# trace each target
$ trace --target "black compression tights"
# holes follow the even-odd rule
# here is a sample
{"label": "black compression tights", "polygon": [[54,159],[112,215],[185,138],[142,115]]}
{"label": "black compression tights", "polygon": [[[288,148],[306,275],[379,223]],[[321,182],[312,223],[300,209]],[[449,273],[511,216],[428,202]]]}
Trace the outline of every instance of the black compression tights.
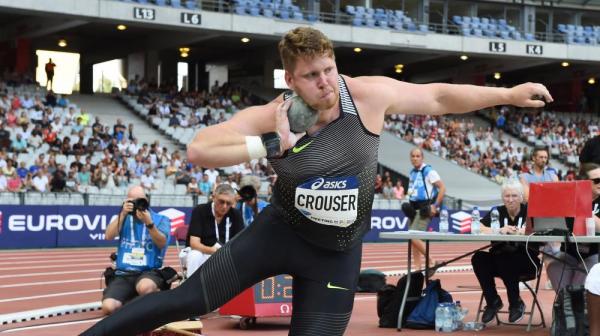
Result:
{"label": "black compression tights", "polygon": [[210,258],[205,264],[180,286],[172,290],[155,293],[137,298],[112,315],[104,319],[81,335],[133,335],[154,329],[167,323],[205,314],[221,306],[245,289],[266,278],[279,274],[289,274],[293,276],[293,313],[289,335],[332,336],[343,335],[350,318],[359,271],[362,248],[360,244],[345,252],[338,252],[322,249],[310,244],[295,234],[274,208],[269,206],[260,214],[252,225],[239,234]]}

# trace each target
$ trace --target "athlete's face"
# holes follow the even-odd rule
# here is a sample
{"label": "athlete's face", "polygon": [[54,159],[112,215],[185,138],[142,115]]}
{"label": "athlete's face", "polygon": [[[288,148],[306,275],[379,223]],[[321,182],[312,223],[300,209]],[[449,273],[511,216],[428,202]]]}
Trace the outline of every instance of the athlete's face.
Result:
{"label": "athlete's face", "polygon": [[313,58],[300,58],[296,60],[295,68],[291,71],[286,70],[285,77],[288,86],[304,99],[308,105],[317,110],[325,110],[333,108],[336,104],[339,98],[338,79],[338,73],[335,60],[328,56],[318,56]]}
{"label": "athlete's face", "polygon": [[507,188],[503,191],[502,196],[503,202],[504,204],[507,208],[509,212],[517,212],[523,199],[521,194],[517,189]]}
{"label": "athlete's face", "polygon": [[543,169],[546,165],[548,161],[548,154],[546,151],[542,150],[543,151],[537,151],[535,155],[533,157],[534,165],[539,169]]}
{"label": "athlete's face", "polygon": [[593,199],[594,199],[600,196],[600,168],[597,168],[587,172],[588,177],[592,182],[592,189]]}
{"label": "athlete's face", "polygon": [[418,169],[420,168],[423,162],[423,155],[421,151],[419,150],[412,150],[410,154],[410,159],[413,166]]}

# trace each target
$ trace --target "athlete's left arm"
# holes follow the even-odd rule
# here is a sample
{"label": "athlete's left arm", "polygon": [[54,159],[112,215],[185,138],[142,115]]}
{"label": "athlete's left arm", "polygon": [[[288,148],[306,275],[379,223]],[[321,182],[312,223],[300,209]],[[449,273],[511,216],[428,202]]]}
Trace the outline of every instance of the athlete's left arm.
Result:
{"label": "athlete's left arm", "polygon": [[[510,88],[500,88],[480,86],[438,83],[426,84],[415,84],[399,81],[385,76],[371,76],[367,77],[357,77],[356,80],[374,85],[371,90],[372,101],[382,101],[386,103],[384,114],[412,114],[437,115],[465,113],[496,105],[513,105],[521,107],[533,107],[537,108],[545,106],[545,102],[552,102],[553,98],[544,85],[537,83],[526,83]],[[545,101],[534,99],[536,97],[542,97]]]}

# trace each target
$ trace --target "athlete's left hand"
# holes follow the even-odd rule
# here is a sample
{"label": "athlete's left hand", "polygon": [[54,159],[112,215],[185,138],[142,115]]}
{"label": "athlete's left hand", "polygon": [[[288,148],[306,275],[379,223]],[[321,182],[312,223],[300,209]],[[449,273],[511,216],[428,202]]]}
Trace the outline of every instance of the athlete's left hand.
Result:
{"label": "athlete's left hand", "polygon": [[287,113],[291,105],[291,98],[282,103],[277,107],[276,116],[276,123],[277,131],[280,137],[281,153],[293,147],[300,138],[306,134],[305,132],[301,133],[295,133],[291,132],[288,118]]}
{"label": "athlete's left hand", "polygon": [[553,102],[553,99],[546,87],[544,85],[537,83],[524,83],[509,89],[509,104],[521,107],[526,107],[537,108],[544,107],[548,103]]}

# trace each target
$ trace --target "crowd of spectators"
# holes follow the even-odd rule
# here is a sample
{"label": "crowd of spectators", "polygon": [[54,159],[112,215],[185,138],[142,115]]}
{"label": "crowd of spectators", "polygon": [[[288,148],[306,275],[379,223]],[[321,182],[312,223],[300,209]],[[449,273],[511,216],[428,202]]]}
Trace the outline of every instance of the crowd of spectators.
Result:
{"label": "crowd of spectators", "polygon": [[[598,131],[597,125],[588,121],[583,115],[574,114],[570,117],[558,118],[555,113],[544,111],[514,111],[505,106],[497,110],[483,114],[489,118],[490,123],[489,127],[476,127],[472,119],[464,118],[447,118],[443,116],[397,115],[387,117],[384,124],[385,129],[410,142],[441,157],[491,179],[500,184],[506,179],[531,170],[531,162],[530,158],[532,146],[547,146],[554,158],[561,159],[568,167],[567,171],[558,170],[557,174],[561,180],[574,180],[578,154],[584,142]],[[516,145],[505,133],[506,132],[520,138],[531,146]]]}
{"label": "crowd of spectators", "polygon": [[[256,176],[260,180],[252,182],[258,190],[262,187],[260,178],[271,184],[274,180],[272,171],[265,160],[258,160],[227,168],[223,171],[193,167],[179,150],[170,151],[157,140],[152,143],[138,143],[133,124],[125,125],[119,118],[114,125],[104,124],[99,116],[93,117],[85,110],[69,102],[68,98],[40,88],[20,78],[9,81],[0,79],[0,191],[21,192],[29,191],[44,192],[73,192],[94,193],[104,189],[123,193],[130,184],[141,184],[148,193],[183,193],[208,196],[220,182],[231,183],[236,189],[243,181],[245,176]],[[214,88],[212,93],[173,94],[173,98],[152,89],[141,80],[133,83],[131,90],[137,90],[141,100],[152,97],[151,109],[159,106],[173,117],[178,119],[178,126],[193,127],[193,123],[187,124],[181,119],[179,106],[189,107],[201,103],[219,110],[225,106],[240,106],[244,103],[250,103],[249,99],[237,100],[234,91],[223,86]],[[203,118],[208,123],[220,122],[218,119]],[[221,98],[224,93],[233,93],[233,97]],[[236,105],[227,105],[235,100]],[[172,188],[179,185],[183,188]]]}

